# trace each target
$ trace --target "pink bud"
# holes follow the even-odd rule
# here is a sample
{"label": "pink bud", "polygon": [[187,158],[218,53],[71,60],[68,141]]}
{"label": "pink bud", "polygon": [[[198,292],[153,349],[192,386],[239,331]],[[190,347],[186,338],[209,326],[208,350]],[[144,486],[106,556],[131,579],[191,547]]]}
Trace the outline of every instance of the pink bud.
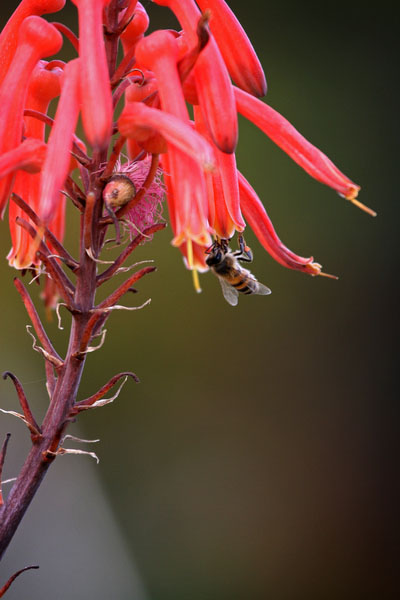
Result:
{"label": "pink bud", "polygon": [[125,29],[121,35],[121,40],[124,51],[124,55],[141,39],[148,28],[149,24],[149,18],[146,11],[141,3],[138,1],[133,13],[133,18]]}

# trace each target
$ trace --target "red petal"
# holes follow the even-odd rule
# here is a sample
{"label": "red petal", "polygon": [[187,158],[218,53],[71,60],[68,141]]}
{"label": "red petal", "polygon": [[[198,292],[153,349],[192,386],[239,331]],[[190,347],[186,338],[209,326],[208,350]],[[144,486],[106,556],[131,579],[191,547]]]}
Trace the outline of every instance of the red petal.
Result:
{"label": "red petal", "polygon": [[79,112],[79,93],[80,59],[75,59],[67,64],[64,71],[62,89],[53,127],[48,140],[48,149],[45,162],[41,176],[41,188],[40,193],[41,203],[39,214],[44,221],[48,222],[53,214],[70,167],[70,153]]}
{"label": "red petal", "polygon": [[85,132],[90,144],[98,150],[105,149],[108,145],[111,136],[113,112],[111,89],[106,55],[104,43],[102,15],[103,8],[111,0],[72,0],[78,6],[79,20],[79,31],[81,67],[81,81],[80,85],[82,108],[82,119]]}
{"label": "red petal", "polygon": [[18,37],[18,33],[22,23],[25,18],[32,15],[40,16],[44,14],[56,12],[63,8],[66,0],[22,0],[10,18],[0,34],[0,85],[3,80],[12,61],[17,45]]}
{"label": "red petal", "polygon": [[303,137],[283,116],[266,104],[243,91],[235,87],[235,92],[238,111],[257,126],[274,142],[308,173],[317,180],[331,187],[346,198],[351,199],[355,198],[360,188],[342,173],[338,169],[327,156]]}

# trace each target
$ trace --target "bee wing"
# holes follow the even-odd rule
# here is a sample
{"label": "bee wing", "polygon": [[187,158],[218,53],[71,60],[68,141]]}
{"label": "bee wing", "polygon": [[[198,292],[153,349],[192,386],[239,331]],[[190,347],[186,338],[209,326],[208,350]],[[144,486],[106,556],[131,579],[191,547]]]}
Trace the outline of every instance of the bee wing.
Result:
{"label": "bee wing", "polygon": [[258,282],[257,283],[257,290],[253,293],[260,295],[267,295],[271,294],[271,290],[266,286],[265,285]]}
{"label": "bee wing", "polygon": [[239,295],[236,289],[226,282],[224,278],[218,277],[218,278],[220,282],[224,298],[230,305],[235,306],[238,304],[238,297]]}

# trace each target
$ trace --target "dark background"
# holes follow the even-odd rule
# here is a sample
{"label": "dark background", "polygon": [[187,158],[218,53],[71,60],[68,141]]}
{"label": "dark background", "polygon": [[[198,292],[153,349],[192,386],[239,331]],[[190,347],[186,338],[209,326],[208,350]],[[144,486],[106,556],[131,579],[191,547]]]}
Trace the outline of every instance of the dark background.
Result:
{"label": "dark background", "polygon": [[[151,296],[152,304],[141,312],[112,315],[105,348],[89,357],[79,399],[88,396],[117,371],[132,369],[141,377],[141,386],[129,382],[115,404],[82,416],[74,431],[85,438],[102,438],[96,449],[101,460],[98,468],[85,457],[61,457],[40,490],[3,563],[1,580],[25,564],[40,563],[40,571],[23,574],[6,597],[35,599],[100,598],[167,600],[213,600],[398,598],[395,582],[398,553],[398,510],[395,432],[398,422],[395,363],[397,347],[398,143],[396,43],[399,28],[388,1],[373,7],[360,2],[230,2],[262,60],[269,85],[267,100],[363,188],[359,199],[379,212],[374,220],[311,178],[250,124],[240,121],[239,166],[262,198],[281,238],[291,249],[322,263],[326,271],[341,276],[338,282],[295,273],[277,265],[249,233],[246,237],[254,252],[253,273],[273,290],[271,297],[244,297],[235,309],[226,304],[214,276],[202,276],[203,295],[195,294],[178,252],[170,246],[170,229],[139,250],[134,260],[154,258],[159,270],[140,283],[137,304]],[[1,370],[12,370],[22,379],[36,414],[43,414],[46,404],[42,364],[25,332],[26,316],[12,284],[13,272],[1,261]],[[27,434],[10,416],[1,415],[0,432],[13,431],[5,476],[13,477],[27,450]],[[145,0],[154,28],[175,26],[171,14]],[[9,381],[0,385],[2,407],[17,410],[15,394]],[[68,223],[69,249],[76,251],[76,216],[71,210]],[[53,321],[48,328],[62,350],[66,340]],[[6,222],[1,233],[2,256],[10,249]],[[2,5],[4,23],[13,8]],[[75,13],[71,4],[64,12]]]}

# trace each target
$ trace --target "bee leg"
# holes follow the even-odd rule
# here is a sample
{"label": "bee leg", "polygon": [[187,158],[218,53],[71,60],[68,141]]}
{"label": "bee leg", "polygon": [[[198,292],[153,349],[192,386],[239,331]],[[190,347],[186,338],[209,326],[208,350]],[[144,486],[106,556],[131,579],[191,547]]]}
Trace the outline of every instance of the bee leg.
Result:
{"label": "bee leg", "polygon": [[239,250],[234,253],[234,254],[237,258],[239,260],[243,262],[252,262],[253,258],[253,254],[250,248],[246,244],[243,235],[239,234],[238,236],[238,240]]}

